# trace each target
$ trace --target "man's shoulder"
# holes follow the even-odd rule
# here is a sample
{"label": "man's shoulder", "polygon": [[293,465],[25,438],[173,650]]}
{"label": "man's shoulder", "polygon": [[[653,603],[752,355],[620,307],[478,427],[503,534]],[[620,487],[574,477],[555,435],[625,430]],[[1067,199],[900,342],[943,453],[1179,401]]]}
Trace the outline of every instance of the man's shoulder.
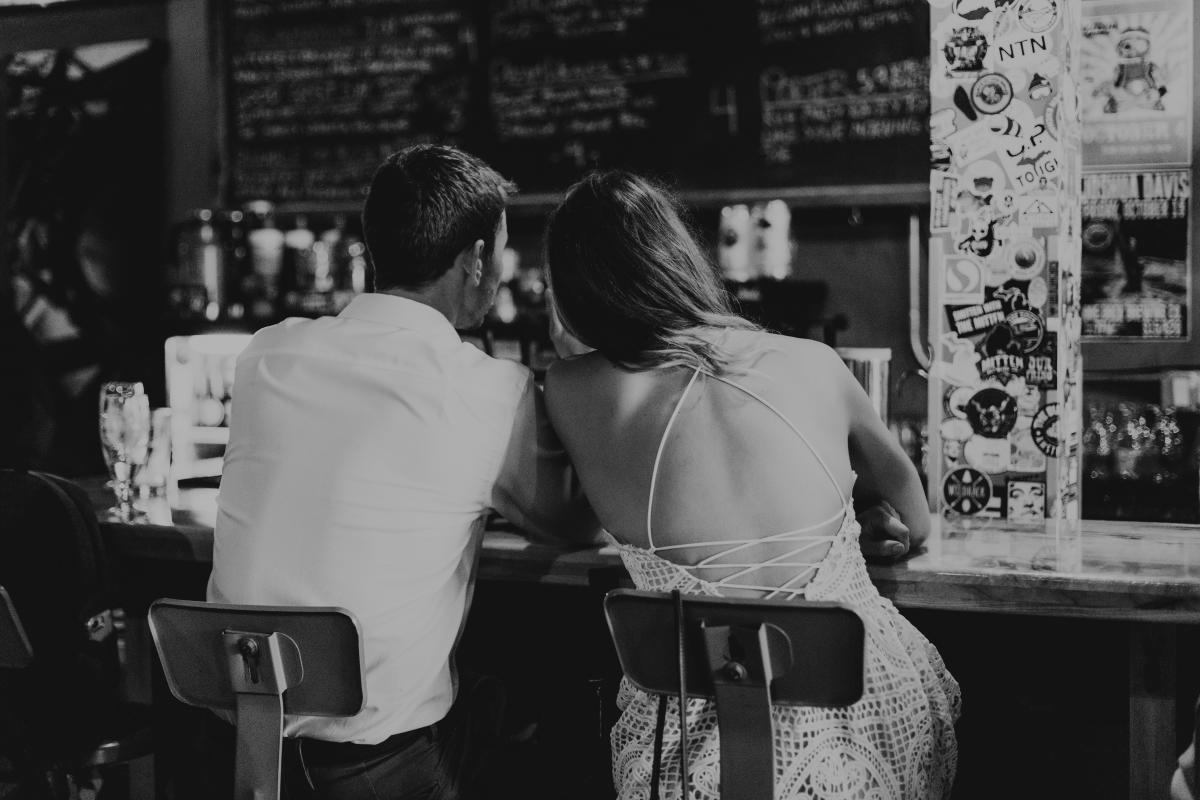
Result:
{"label": "man's shoulder", "polygon": [[514,401],[524,392],[533,380],[533,373],[527,366],[512,360],[490,356],[472,344],[464,342],[456,351],[456,366],[465,386],[511,395]]}
{"label": "man's shoulder", "polygon": [[260,328],[251,335],[243,353],[253,353],[299,340],[319,320],[315,319],[292,317]]}

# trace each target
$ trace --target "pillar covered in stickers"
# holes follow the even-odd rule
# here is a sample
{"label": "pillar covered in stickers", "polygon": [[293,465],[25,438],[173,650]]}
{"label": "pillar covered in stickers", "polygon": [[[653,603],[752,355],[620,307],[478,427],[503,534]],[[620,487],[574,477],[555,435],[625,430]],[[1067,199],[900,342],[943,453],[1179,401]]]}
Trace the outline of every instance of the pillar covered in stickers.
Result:
{"label": "pillar covered in stickers", "polygon": [[931,368],[928,471],[932,504],[940,518],[943,537],[981,528],[1043,528],[1077,538],[1079,510],[1080,346],[1080,113],[1075,79],[1080,43],[1080,0],[931,0],[931,206],[929,251]]}

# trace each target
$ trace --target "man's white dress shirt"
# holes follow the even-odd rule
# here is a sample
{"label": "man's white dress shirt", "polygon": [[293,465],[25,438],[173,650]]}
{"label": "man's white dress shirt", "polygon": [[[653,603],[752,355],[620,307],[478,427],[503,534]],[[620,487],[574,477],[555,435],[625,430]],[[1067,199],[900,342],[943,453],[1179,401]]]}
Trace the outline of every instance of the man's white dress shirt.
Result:
{"label": "man's white dress shirt", "polygon": [[363,710],[353,718],[288,717],[286,734],[368,744],[441,720],[453,701],[451,657],[469,600],[473,568],[487,512],[493,508],[531,533],[563,537],[583,532],[562,529],[580,520],[566,458],[546,420],[539,390],[525,366],[489,357],[461,339],[443,314],[418,302],[385,294],[365,294],[354,299],[338,317],[291,319],[257,332],[236,363],[230,438],[221,479],[209,600],[214,602],[346,607],[362,624],[366,697]]}

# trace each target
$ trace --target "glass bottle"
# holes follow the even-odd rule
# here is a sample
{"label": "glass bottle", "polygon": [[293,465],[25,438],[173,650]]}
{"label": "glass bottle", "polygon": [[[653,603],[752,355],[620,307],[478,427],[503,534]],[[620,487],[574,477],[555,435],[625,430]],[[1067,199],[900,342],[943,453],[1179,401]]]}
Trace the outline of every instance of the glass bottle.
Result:
{"label": "glass bottle", "polygon": [[226,316],[232,319],[239,319],[245,316],[246,302],[244,291],[247,276],[251,271],[251,266],[247,243],[243,211],[236,209],[221,212],[220,217],[225,258]]}
{"label": "glass bottle", "polygon": [[250,257],[251,269],[246,293],[250,298],[250,314],[257,319],[271,319],[278,312],[279,284],[284,258],[284,234],[276,225],[274,219],[274,206],[268,200],[250,202],[246,207],[247,230],[246,239]]}
{"label": "glass bottle", "polygon": [[214,212],[210,209],[193,209],[188,220],[176,227],[175,236],[175,261],[173,273],[168,288],[168,306],[174,316],[183,319],[204,319],[215,321],[221,317],[224,309],[226,266],[222,242],[214,223]]}
{"label": "glass bottle", "polygon": [[315,235],[308,227],[307,217],[299,213],[293,221],[292,227],[284,233],[284,260],[281,277],[281,290],[284,294],[284,303],[287,310],[294,311],[307,312],[309,296],[315,285],[314,253]]}

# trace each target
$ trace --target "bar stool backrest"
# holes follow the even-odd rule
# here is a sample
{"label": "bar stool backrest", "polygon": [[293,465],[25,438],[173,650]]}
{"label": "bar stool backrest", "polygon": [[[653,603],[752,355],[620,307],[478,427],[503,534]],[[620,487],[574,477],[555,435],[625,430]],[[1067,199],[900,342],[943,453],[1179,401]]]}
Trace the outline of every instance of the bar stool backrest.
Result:
{"label": "bar stool backrest", "polygon": [[32,663],[33,654],[28,638],[9,595],[2,585],[0,588],[0,669],[22,669]]}
{"label": "bar stool backrest", "polygon": [[863,694],[865,629],[861,618],[852,608],[834,603],[810,601],[780,601],[707,597],[618,589],[605,596],[605,613],[624,675],[637,687],[655,694],[715,699],[720,734],[722,796],[747,800],[771,800],[774,787],[774,750],[771,705],[843,707],[858,701]]}
{"label": "bar stool backrest", "polygon": [[149,614],[151,631],[169,687],[176,698],[185,703],[234,714],[237,736],[234,800],[278,799],[284,715],[352,716],[361,709],[364,698],[360,623],[344,608],[235,605],[161,599],[152,604]]}

